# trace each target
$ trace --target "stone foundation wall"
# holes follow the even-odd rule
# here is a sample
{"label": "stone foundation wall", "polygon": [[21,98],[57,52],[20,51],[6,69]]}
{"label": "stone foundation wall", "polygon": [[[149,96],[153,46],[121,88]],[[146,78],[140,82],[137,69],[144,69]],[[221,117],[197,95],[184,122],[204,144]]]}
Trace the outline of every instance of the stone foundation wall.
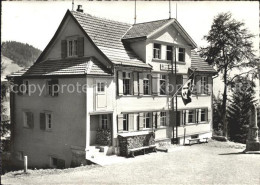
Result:
{"label": "stone foundation wall", "polygon": [[97,129],[96,136],[96,144],[107,146],[110,146],[111,144],[111,130],[109,129],[106,130],[102,129]]}
{"label": "stone foundation wall", "polygon": [[129,153],[129,149],[137,148],[145,146],[154,145],[155,143],[155,139],[154,134],[145,134],[147,135],[143,135],[133,136],[123,137],[119,135],[118,137],[120,150],[120,155],[123,156],[127,156]]}

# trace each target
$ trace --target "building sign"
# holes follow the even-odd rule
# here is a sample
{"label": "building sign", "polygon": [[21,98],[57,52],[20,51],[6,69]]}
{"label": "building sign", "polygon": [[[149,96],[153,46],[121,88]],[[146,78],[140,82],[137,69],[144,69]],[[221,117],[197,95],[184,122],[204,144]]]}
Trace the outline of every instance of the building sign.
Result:
{"label": "building sign", "polygon": [[[160,70],[164,71],[168,71],[172,70],[172,65],[170,64],[160,64]],[[173,66],[173,70],[175,70],[175,66]],[[178,73],[178,66],[176,70]]]}

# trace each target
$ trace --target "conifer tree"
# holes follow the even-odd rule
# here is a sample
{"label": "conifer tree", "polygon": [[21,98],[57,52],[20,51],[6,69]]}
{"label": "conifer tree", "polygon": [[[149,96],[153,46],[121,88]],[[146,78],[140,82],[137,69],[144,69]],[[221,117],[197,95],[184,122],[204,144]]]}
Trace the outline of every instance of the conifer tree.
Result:
{"label": "conifer tree", "polygon": [[248,131],[250,120],[250,110],[252,110],[254,102],[255,103],[256,102],[255,97],[255,93],[254,89],[255,85],[253,81],[251,81],[246,77],[240,77],[235,80],[235,85],[232,89],[233,92],[230,104],[229,105],[227,111],[228,131],[229,135],[229,139],[232,141],[243,143],[247,143],[246,142]]}

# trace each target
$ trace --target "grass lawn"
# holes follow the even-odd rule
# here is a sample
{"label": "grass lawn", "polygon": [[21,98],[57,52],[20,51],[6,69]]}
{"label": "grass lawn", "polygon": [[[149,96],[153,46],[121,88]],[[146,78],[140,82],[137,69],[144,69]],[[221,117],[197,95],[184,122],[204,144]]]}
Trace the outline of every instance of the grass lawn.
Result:
{"label": "grass lawn", "polygon": [[242,145],[234,145],[234,144],[212,141],[207,144],[194,145],[190,146],[180,146],[168,153],[164,153],[160,152],[137,156],[133,159],[121,164],[116,164],[104,167],[94,166],[88,166],[71,169],[61,170],[30,170],[28,174],[22,174],[19,172],[10,172],[2,176],[2,183],[5,184],[251,184],[260,184],[260,155],[256,154],[242,154],[244,146]]}

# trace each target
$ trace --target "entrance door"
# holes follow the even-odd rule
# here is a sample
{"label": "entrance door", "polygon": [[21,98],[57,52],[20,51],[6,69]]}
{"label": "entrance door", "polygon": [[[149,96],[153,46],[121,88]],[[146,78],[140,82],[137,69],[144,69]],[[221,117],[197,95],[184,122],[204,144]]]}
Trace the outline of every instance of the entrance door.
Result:
{"label": "entrance door", "polygon": [[106,85],[106,81],[97,81],[96,84],[96,109],[105,109],[107,106],[107,100]]}

